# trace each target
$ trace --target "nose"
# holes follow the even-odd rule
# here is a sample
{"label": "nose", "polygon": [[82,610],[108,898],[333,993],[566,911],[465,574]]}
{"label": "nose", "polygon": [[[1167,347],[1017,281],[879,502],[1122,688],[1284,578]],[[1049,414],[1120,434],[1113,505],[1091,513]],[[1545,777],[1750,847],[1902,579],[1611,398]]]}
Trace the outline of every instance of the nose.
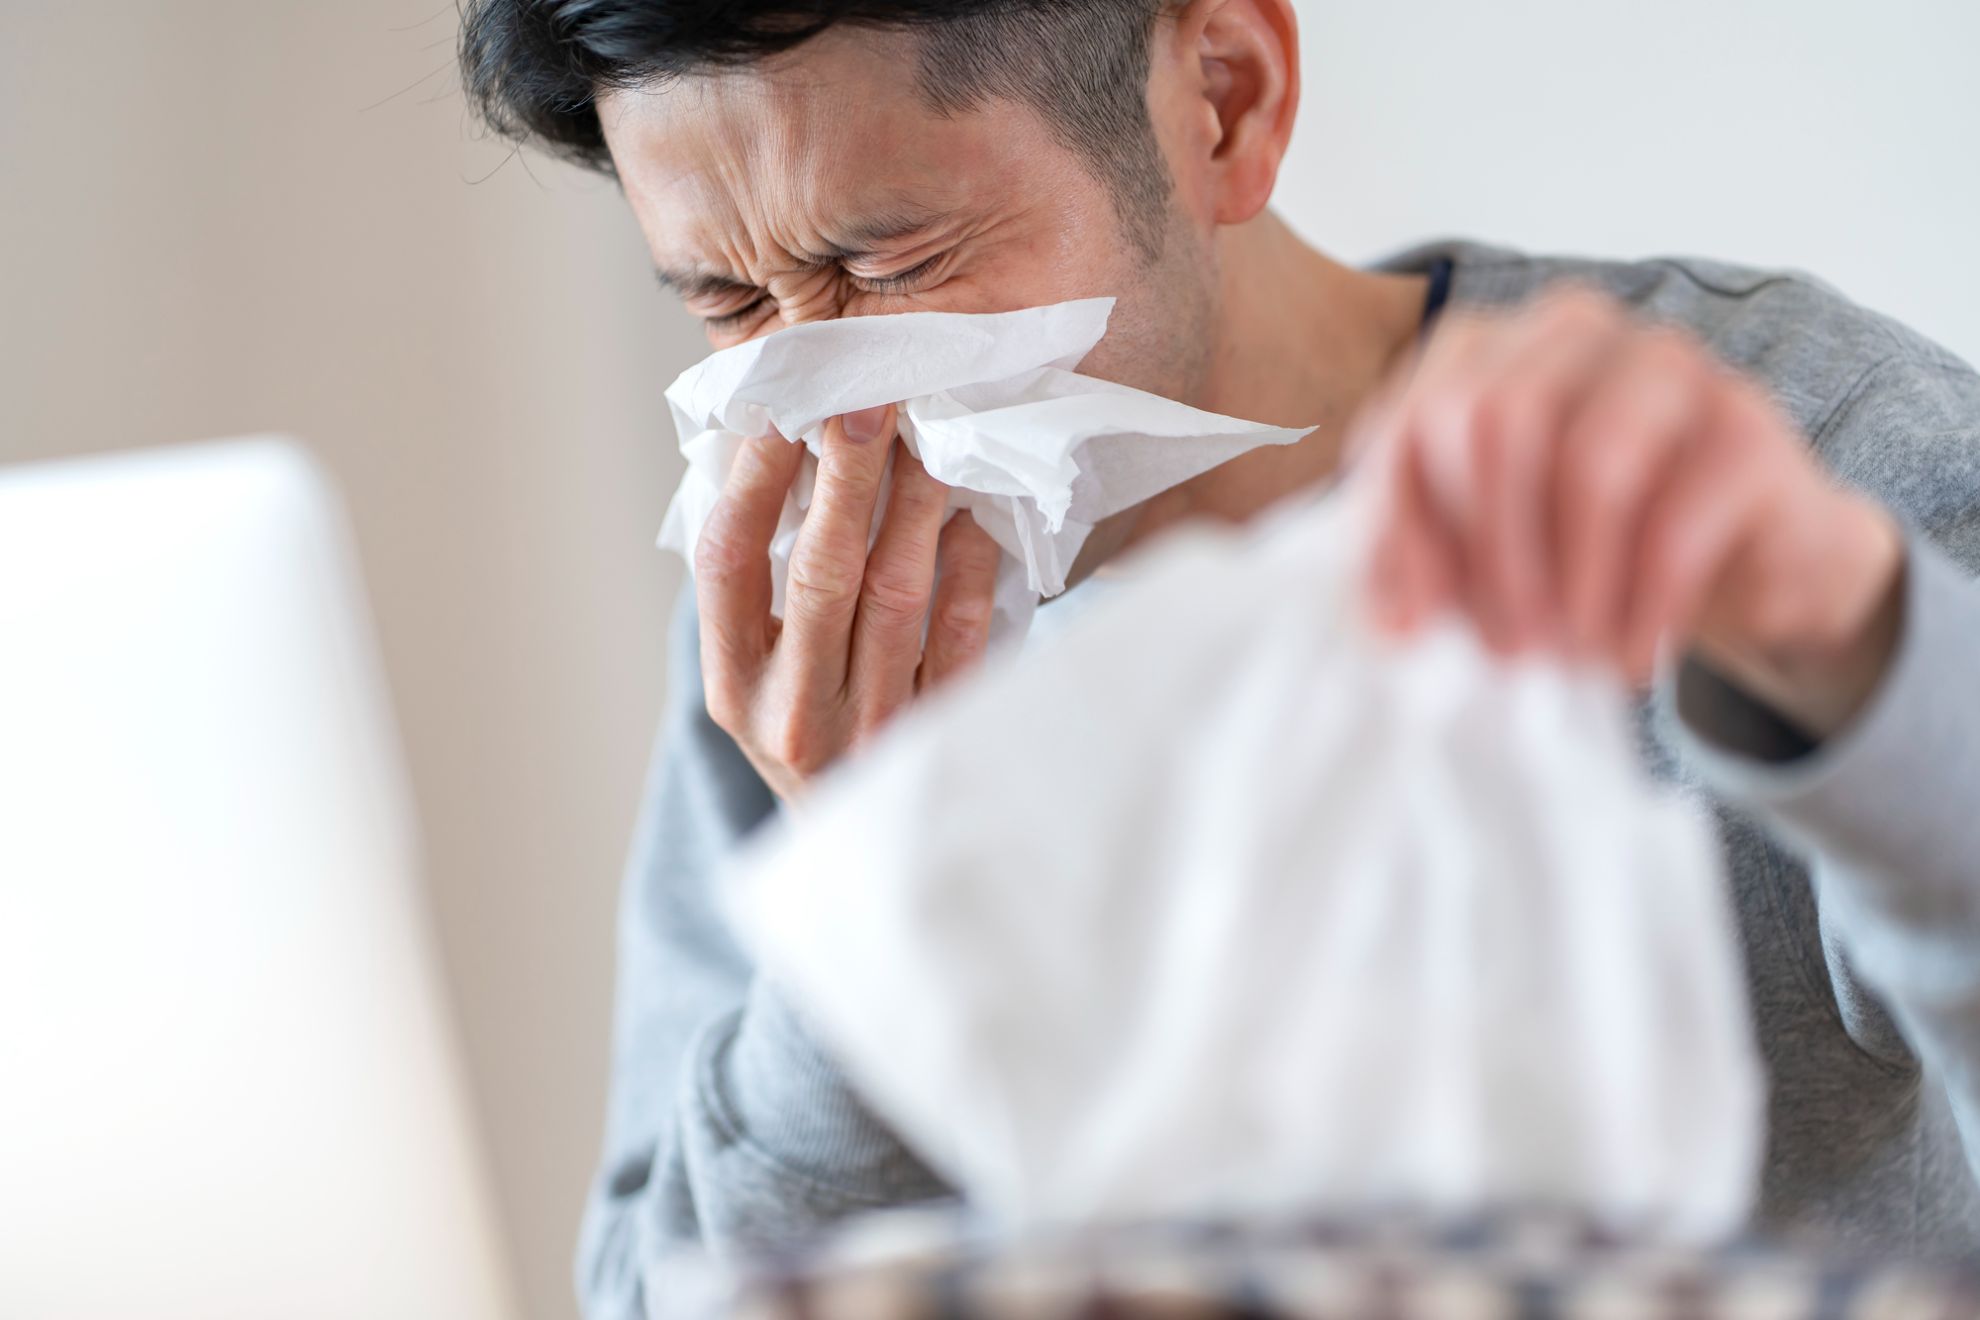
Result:
{"label": "nose", "polygon": [[813,264],[769,277],[762,283],[777,307],[776,321],[786,326],[835,319],[847,314],[850,292],[842,272],[834,266]]}

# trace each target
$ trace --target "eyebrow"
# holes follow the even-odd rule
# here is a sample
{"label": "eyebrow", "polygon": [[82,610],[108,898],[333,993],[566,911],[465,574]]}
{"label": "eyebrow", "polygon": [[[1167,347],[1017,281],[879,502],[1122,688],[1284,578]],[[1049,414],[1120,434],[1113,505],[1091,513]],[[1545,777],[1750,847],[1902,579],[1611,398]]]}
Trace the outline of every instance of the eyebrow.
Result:
{"label": "eyebrow", "polygon": [[686,299],[709,297],[723,293],[748,290],[755,287],[742,281],[703,269],[663,269],[656,269],[656,277],[661,286]]}
{"label": "eyebrow", "polygon": [[[861,218],[840,227],[840,241],[800,254],[805,270],[871,254],[872,248],[903,238],[928,227],[942,217],[940,212],[918,209],[904,209]],[[685,299],[754,290],[754,284],[699,266],[680,268],[657,268],[655,274],[660,285]]]}

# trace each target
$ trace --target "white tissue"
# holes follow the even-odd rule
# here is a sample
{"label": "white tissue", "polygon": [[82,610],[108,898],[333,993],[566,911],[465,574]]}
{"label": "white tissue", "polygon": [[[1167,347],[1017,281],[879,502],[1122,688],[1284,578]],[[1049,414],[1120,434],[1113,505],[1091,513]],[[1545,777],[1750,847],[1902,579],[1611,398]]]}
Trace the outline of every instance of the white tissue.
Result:
{"label": "white tissue", "polygon": [[862,408],[898,403],[901,436],[933,476],[954,488],[950,509],[966,509],[1004,552],[998,578],[993,639],[1021,637],[1039,598],[1060,593],[1079,549],[1097,522],[1260,445],[1291,443],[1311,429],[1276,427],[1225,417],[1071,370],[1103,336],[1114,299],[1092,298],[995,314],[911,313],[800,324],[714,354],[681,374],[666,392],[688,469],[663,521],[658,543],[689,559],[744,438],[776,432],[810,449],[771,544],[775,613],[781,617],[789,557],[808,501],[825,419]]}
{"label": "white tissue", "polygon": [[976,1204],[1007,1221],[1059,1223],[1181,1214],[1421,1209],[1461,1216],[1509,1206],[1580,1210],[1624,1230],[1702,1240],[1735,1231],[1752,1208],[1763,1138],[1763,1085],[1716,847],[1702,815],[1652,784],[1637,763],[1623,692],[1609,679],[1544,663],[1498,664],[1453,623],[1400,647],[1366,630],[1357,601],[1358,510],[1337,498],[1277,515],[1261,532],[1185,534],[1057,637],[918,707],[763,838],[728,881],[733,920],[749,947],[883,1115]]}

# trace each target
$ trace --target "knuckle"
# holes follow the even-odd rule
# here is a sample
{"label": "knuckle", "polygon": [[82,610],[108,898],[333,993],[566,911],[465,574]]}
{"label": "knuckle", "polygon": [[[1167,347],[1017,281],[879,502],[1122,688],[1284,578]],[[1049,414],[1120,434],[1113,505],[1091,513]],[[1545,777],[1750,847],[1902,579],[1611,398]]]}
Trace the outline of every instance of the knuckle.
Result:
{"label": "knuckle", "polygon": [[889,629],[918,627],[926,610],[929,588],[912,575],[895,570],[874,570],[866,576],[861,594],[861,607],[864,614],[875,623]]}
{"label": "knuckle", "polygon": [[1700,367],[1701,350],[1688,334],[1679,327],[1661,323],[1647,326],[1637,334],[1632,350],[1634,356],[1646,371],[1663,376],[1689,375]]}
{"label": "knuckle", "polygon": [[876,485],[888,454],[888,447],[880,444],[851,441],[835,428],[828,430],[819,453],[818,479],[821,487],[842,487],[865,489]]}
{"label": "knuckle", "polygon": [[774,723],[763,748],[774,761],[802,777],[808,777],[823,769],[830,759],[825,740],[811,724],[794,713]]}
{"label": "knuckle", "polygon": [[910,462],[896,467],[893,479],[893,500],[899,512],[911,516],[918,516],[934,512],[945,506],[949,495],[949,488],[931,476],[917,463]]}
{"label": "knuckle", "polygon": [[1620,307],[1611,296],[1578,279],[1570,279],[1553,286],[1541,297],[1536,313],[1556,329],[1572,332],[1592,332],[1604,330],[1616,324],[1622,315]]}
{"label": "knuckle", "polygon": [[942,484],[929,474],[924,463],[910,447],[905,439],[898,439],[892,445],[893,461],[893,478],[896,483],[905,483],[911,486],[942,488]]}
{"label": "knuckle", "polygon": [[694,565],[696,579],[716,585],[730,581],[753,569],[759,552],[748,546],[738,534],[732,510],[719,506],[705,526],[695,548]]}
{"label": "knuckle", "polygon": [[791,455],[792,445],[779,435],[753,436],[737,448],[730,480],[733,489],[753,491],[772,482]]}
{"label": "knuckle", "polygon": [[1481,479],[1501,459],[1500,436],[1482,427],[1481,394],[1469,384],[1447,389],[1426,401],[1419,423],[1412,427],[1415,447],[1431,471],[1445,473],[1466,484]]}
{"label": "knuckle", "polygon": [[1473,443],[1480,395],[1478,389],[1467,382],[1450,382],[1424,399],[1418,412],[1419,424],[1415,429],[1420,443],[1439,448],[1450,445],[1468,445]]}
{"label": "knuckle", "polygon": [[[1714,360],[1709,363],[1710,391],[1708,396],[1729,424],[1729,432],[1739,444],[1741,453],[1750,453],[1756,462],[1771,460],[1779,451],[1778,446],[1767,441],[1793,440],[1797,432],[1775,396],[1759,383]],[[1791,452],[1800,453],[1800,445],[1790,445]]]}
{"label": "knuckle", "polygon": [[835,609],[854,598],[864,572],[864,564],[850,555],[813,548],[812,552],[795,556],[790,563],[786,584],[786,613],[808,614]]}
{"label": "knuckle", "polygon": [[945,599],[938,610],[934,624],[947,642],[969,644],[987,634],[993,611],[993,601],[989,592],[957,592]]}

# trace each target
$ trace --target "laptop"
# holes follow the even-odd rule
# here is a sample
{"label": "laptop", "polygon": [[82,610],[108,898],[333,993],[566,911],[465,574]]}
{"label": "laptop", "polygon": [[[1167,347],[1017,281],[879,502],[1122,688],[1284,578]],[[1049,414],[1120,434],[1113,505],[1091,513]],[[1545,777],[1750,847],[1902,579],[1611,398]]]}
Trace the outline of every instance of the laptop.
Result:
{"label": "laptop", "polygon": [[378,663],[340,509],[320,472],[293,442],[261,439],[0,470],[0,1316],[71,1320],[87,1317],[500,1318],[518,1312],[417,866],[415,834]]}

